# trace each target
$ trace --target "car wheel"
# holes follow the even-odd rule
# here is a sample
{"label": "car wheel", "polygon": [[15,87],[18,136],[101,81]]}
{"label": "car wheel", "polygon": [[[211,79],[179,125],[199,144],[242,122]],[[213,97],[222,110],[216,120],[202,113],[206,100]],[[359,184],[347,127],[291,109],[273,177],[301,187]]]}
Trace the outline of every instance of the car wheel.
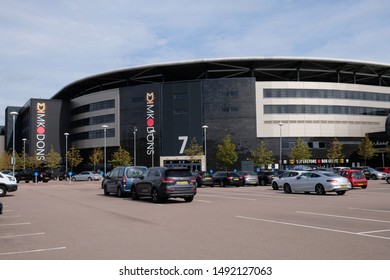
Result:
{"label": "car wheel", "polygon": [[194,196],[189,196],[191,197],[186,197],[184,198],[185,202],[192,202],[194,198]]}
{"label": "car wheel", "polygon": [[131,190],[131,196],[132,200],[138,200],[139,198],[139,197],[136,190],[135,186],[133,186]]}
{"label": "car wheel", "polygon": [[347,192],[345,191],[337,191],[337,193],[336,191],[337,195],[343,195]]}
{"label": "car wheel", "polygon": [[292,193],[291,186],[289,184],[285,184],[283,188],[284,192],[287,193]]}
{"label": "car wheel", "polygon": [[71,181],[75,182],[73,181],[76,181],[75,177],[73,177],[72,176]]}
{"label": "car wheel", "polygon": [[0,197],[4,197],[5,196],[7,192],[5,186],[0,186]]}
{"label": "car wheel", "polygon": [[316,185],[315,190],[316,194],[320,195],[324,195],[326,193],[323,186],[321,184],[317,184],[319,185]]}
{"label": "car wheel", "polygon": [[160,195],[159,194],[157,190],[157,189],[154,188],[152,191],[151,197],[152,195],[152,201],[155,203],[157,203],[161,201]]}
{"label": "car wheel", "polygon": [[264,179],[262,179],[261,181],[260,179],[260,184],[261,186],[265,186],[266,184]]}
{"label": "car wheel", "polygon": [[372,180],[377,180],[377,177],[374,173],[371,177]]}
{"label": "car wheel", "polygon": [[90,177],[88,177],[88,181],[92,181],[92,178]]}
{"label": "car wheel", "polygon": [[386,177],[386,181],[389,185],[390,183],[390,177],[388,177],[387,179]]}
{"label": "car wheel", "polygon": [[110,195],[110,194],[107,189],[107,186],[104,186],[103,190],[104,188],[104,195],[106,196]]}
{"label": "car wheel", "polygon": [[225,187],[226,186],[224,182],[225,181],[220,181],[220,187]]}
{"label": "car wheel", "polygon": [[272,183],[272,188],[275,190],[279,190],[279,187],[277,183],[275,182]]}
{"label": "car wheel", "polygon": [[117,195],[119,198],[123,197],[123,193],[121,187],[118,187],[117,191]]}

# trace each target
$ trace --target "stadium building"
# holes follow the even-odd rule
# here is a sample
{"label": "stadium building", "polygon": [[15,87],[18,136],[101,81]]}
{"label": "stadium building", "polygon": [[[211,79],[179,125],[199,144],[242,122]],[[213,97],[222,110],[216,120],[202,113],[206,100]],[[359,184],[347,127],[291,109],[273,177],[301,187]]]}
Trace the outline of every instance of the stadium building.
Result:
{"label": "stadium building", "polygon": [[[216,159],[217,145],[229,134],[239,153],[239,161],[231,168],[242,169],[253,168],[250,157],[260,141],[264,141],[269,149],[273,150],[275,165],[282,159],[282,165],[309,164],[330,165],[326,152],[335,137],[342,143],[345,159],[338,160],[337,165],[358,166],[364,161],[355,152],[365,134],[384,131],[387,117],[390,112],[390,65],[367,62],[333,59],[282,57],[255,57],[251,58],[233,58],[198,60],[147,65],[117,70],[80,79],[64,87],[50,99],[30,99],[23,107],[7,107],[3,141],[5,150],[11,150],[13,143],[13,116],[9,113],[17,112],[15,119],[15,148],[20,154],[24,146],[27,153],[44,160],[51,147],[65,156],[65,150],[72,145],[81,150],[86,162],[92,148],[106,146],[108,156],[120,146],[129,151],[138,165],[154,166],[158,165],[177,166],[189,166],[191,160],[185,153],[193,138],[206,149],[206,156],[197,158],[194,169],[221,169]],[[312,153],[312,159],[303,162],[290,157],[290,152],[298,137],[306,142]],[[388,140],[385,133],[383,138],[376,141],[382,145]]]}

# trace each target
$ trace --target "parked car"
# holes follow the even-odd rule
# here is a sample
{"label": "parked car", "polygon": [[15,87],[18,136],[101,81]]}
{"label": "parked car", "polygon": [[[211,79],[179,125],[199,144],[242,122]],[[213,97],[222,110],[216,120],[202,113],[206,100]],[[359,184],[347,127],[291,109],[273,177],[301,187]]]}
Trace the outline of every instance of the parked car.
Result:
{"label": "parked car", "polygon": [[390,173],[390,167],[379,167],[375,168],[376,170],[383,173],[388,173],[386,174]]}
{"label": "parked car", "polygon": [[360,170],[348,169],[350,170],[344,170],[341,172],[341,176],[345,177],[350,181],[352,189],[354,187],[360,187],[364,189],[367,188],[368,184],[368,182],[366,178],[365,179],[365,174]]}
{"label": "parked car", "polygon": [[339,174],[341,171],[351,169],[350,167],[339,166],[337,167],[333,167],[333,172]]}
{"label": "parked car", "polygon": [[104,177],[103,182],[104,180],[103,189],[105,195],[109,195],[112,193],[116,193],[118,197],[129,196],[131,192],[133,182],[141,176],[147,169],[147,167],[141,166],[120,166],[115,168]]}
{"label": "parked car", "polygon": [[8,192],[13,192],[17,190],[18,188],[17,181],[15,177],[9,174],[6,174],[0,173],[0,197],[4,197],[7,193]]}
{"label": "parked car", "polygon": [[3,214],[3,205],[1,201],[0,202],[0,215]]}
{"label": "parked car", "polygon": [[387,174],[385,179],[388,184],[390,184],[390,173],[388,174]]}
{"label": "parked car", "polygon": [[101,179],[101,175],[99,173],[92,171],[83,171],[78,174],[72,175],[71,178],[72,181],[97,181]]}
{"label": "parked car", "polygon": [[[258,179],[259,181],[259,185],[261,186],[265,186],[271,184],[273,179],[277,178],[278,176],[277,172],[267,171],[259,171],[261,172],[257,172]],[[282,174],[286,171],[284,171],[280,174]]]}
{"label": "parked car", "polygon": [[306,171],[298,170],[294,170],[292,171],[287,171],[283,173],[273,180],[271,184],[273,189],[276,190],[283,189],[283,186],[287,180],[289,180],[298,176],[304,172]]}
{"label": "parked car", "polygon": [[104,186],[104,185],[106,178],[110,176],[111,172],[110,170],[109,173],[108,171],[104,177],[104,175],[102,176],[101,187],[103,190]]}
{"label": "parked car", "polygon": [[241,176],[236,172],[217,171],[213,174],[214,184],[215,185],[219,185],[220,187],[224,187],[228,185],[230,185],[238,187],[243,185],[243,177]]}
{"label": "parked car", "polygon": [[197,192],[196,181],[189,169],[160,167],[152,167],[147,169],[144,174],[140,176],[140,179],[135,181],[132,188],[131,195],[132,199],[136,200],[142,197],[151,197],[153,202],[159,202],[163,200],[167,200],[169,198],[183,198],[187,202],[192,202]]}
{"label": "parked car", "polygon": [[344,195],[347,191],[351,189],[351,184],[348,179],[332,172],[327,173],[325,172],[304,172],[298,176],[291,178],[284,183],[283,187],[284,193],[300,192],[307,193],[314,192],[317,194],[323,195],[327,192],[335,192],[339,195]]}
{"label": "parked car", "polygon": [[371,167],[367,167],[368,166],[364,167],[356,167],[355,169],[363,171],[367,180],[372,179],[372,180],[383,179],[384,181],[385,177],[386,179],[387,173],[382,172],[378,171]]}
{"label": "parked car", "polygon": [[238,174],[243,177],[243,185],[252,185],[256,186],[259,185],[259,180],[258,176],[256,172],[248,171],[242,171],[238,172]]}
{"label": "parked car", "polygon": [[69,180],[67,172],[61,172],[57,175],[59,176],[57,177],[59,181],[66,180],[66,181]]}
{"label": "parked car", "polygon": [[15,174],[15,177],[18,183],[21,181],[23,181],[27,183],[31,182],[29,181],[35,182],[35,181],[47,183],[51,178],[51,174],[45,171],[46,170],[41,170],[25,169],[27,170],[20,171]]}
{"label": "parked car", "polygon": [[196,179],[196,185],[197,187],[201,187],[202,185],[206,185],[212,187],[214,187],[214,183],[213,174],[209,172],[205,172],[201,171],[202,172],[194,172],[194,174],[193,174]]}

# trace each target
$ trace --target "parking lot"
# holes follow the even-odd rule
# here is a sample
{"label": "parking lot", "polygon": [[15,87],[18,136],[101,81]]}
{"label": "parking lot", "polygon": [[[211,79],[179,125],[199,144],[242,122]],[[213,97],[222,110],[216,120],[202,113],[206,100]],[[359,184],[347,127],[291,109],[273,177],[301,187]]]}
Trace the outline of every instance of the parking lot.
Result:
{"label": "parking lot", "polygon": [[383,180],[371,181],[366,189],[354,189],[341,196],[331,193],[322,196],[313,194],[286,194],[281,191],[272,190],[271,186],[257,187],[249,186],[220,188],[200,187],[193,202],[187,203],[180,199],[172,199],[165,203],[155,204],[149,199],[134,201],[129,198],[120,198],[113,196],[104,196],[99,182],[68,182],[51,181],[47,183],[19,183],[19,190],[0,199],[4,205],[4,213],[0,217],[0,260],[36,259],[40,260],[61,259],[134,259],[233,260],[261,259],[268,260],[308,260],[312,259],[341,260],[367,259],[372,260],[390,260],[390,185]]}

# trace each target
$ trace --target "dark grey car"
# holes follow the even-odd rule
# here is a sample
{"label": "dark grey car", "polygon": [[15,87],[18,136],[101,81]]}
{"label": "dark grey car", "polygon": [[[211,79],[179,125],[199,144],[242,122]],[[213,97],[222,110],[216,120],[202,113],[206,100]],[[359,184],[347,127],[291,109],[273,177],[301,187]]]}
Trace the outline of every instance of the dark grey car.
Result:
{"label": "dark grey car", "polygon": [[133,200],[137,200],[140,197],[151,197],[154,203],[171,198],[183,198],[187,202],[191,202],[196,194],[197,190],[196,185],[196,180],[188,169],[174,169],[163,167],[150,167],[140,178],[140,180],[136,180],[134,183],[131,194]]}

